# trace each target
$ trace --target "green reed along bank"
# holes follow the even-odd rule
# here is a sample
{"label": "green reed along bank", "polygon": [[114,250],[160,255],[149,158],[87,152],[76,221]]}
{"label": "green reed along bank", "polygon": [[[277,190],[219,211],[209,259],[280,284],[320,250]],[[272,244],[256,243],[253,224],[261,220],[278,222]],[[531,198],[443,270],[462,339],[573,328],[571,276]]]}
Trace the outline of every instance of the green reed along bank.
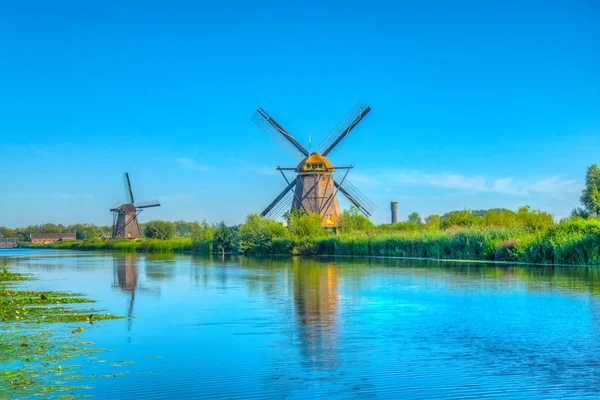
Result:
{"label": "green reed along bank", "polygon": [[319,216],[309,215],[297,215],[290,219],[287,226],[251,213],[245,223],[236,226],[196,224],[188,237],[171,239],[111,240],[103,241],[99,239],[59,242],[43,245],[24,244],[28,247],[86,250],[108,250],[128,252],[168,253],[172,252],[221,253],[252,255],[311,255],[401,257],[464,260],[481,260],[551,264],[600,265],[600,220],[593,218],[585,219],[577,217],[555,223],[550,215],[525,208],[516,212],[494,211],[479,217],[468,211],[464,211],[439,219],[426,219],[425,223],[407,221],[392,225],[373,226],[368,220],[362,220],[355,215],[346,216],[344,227],[336,233],[321,229]]}
{"label": "green reed along bank", "polygon": [[69,241],[59,242],[44,244],[35,244],[24,242],[20,242],[20,247],[35,248],[48,248],[59,249],[82,250],[105,250],[129,252],[167,253],[178,252],[189,252],[193,251],[191,238],[179,238],[166,240],[154,239],[146,239],[134,240],[122,239],[110,240],[92,239]]}

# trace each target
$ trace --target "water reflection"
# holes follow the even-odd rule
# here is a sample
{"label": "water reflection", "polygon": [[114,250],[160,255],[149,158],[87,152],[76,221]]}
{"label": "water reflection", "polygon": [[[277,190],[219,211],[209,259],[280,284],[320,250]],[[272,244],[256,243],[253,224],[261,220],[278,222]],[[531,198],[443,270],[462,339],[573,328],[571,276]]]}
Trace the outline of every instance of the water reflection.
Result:
{"label": "water reflection", "polygon": [[339,292],[340,270],[330,263],[324,266],[308,261],[301,262],[296,258],[292,264],[293,298],[298,326],[298,333],[300,337],[300,347],[306,361],[314,368],[324,370],[335,367],[338,363],[336,359],[338,322]]}
{"label": "water reflection", "polygon": [[149,254],[145,255],[145,275],[149,280],[156,281],[164,281],[173,280],[176,275],[176,256],[173,254]]}
{"label": "water reflection", "polygon": [[126,256],[116,257],[113,258],[113,271],[114,279],[113,286],[129,294],[130,296],[127,310],[128,324],[128,331],[131,330],[134,305],[138,279],[138,267],[137,265],[139,257],[138,255],[124,255]]}
{"label": "water reflection", "polygon": [[[99,347],[114,349],[109,361],[135,360],[130,371],[160,371],[149,375],[131,373],[118,379],[100,381],[94,394],[101,398],[279,398],[350,398],[376,396],[384,398],[598,398],[600,331],[600,269],[591,268],[454,263],[416,260],[341,258],[266,258],[132,255],[71,252],[31,252],[7,258],[7,265],[40,275],[40,279],[29,283],[39,289],[69,290],[75,287],[100,302],[111,313],[132,315],[126,341],[114,340],[123,337],[124,321],[113,321],[96,330],[86,330],[84,334],[92,337]],[[144,291],[160,292],[161,296],[147,296]],[[159,354],[160,359],[145,357]]]}
{"label": "water reflection", "polygon": [[[135,254],[127,254],[123,255],[115,255],[112,257],[113,265],[113,282],[112,286],[129,295],[126,315],[128,318],[128,331],[131,331],[135,315],[134,310],[134,306],[136,298],[136,293],[143,292],[160,293],[160,287],[154,286],[140,285],[139,280],[140,274],[139,270],[141,265],[146,265],[146,276],[154,278],[163,276],[169,274],[159,273],[148,273],[149,265],[147,267],[148,257]],[[152,268],[162,272],[161,266],[153,266]]]}

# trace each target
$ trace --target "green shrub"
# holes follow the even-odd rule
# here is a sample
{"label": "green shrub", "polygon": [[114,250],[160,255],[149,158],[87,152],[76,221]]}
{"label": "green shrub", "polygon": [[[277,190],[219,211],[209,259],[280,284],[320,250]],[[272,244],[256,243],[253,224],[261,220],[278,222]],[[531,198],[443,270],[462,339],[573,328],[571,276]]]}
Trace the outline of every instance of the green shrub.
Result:
{"label": "green shrub", "polygon": [[351,208],[343,211],[341,217],[341,228],[343,232],[348,233],[359,231],[363,231],[372,230],[374,227],[373,223],[364,215],[363,215],[359,209],[353,206]]}
{"label": "green shrub", "polygon": [[168,221],[155,220],[144,224],[144,233],[145,237],[152,239],[168,240],[174,237],[175,233],[175,224]]}
{"label": "green shrub", "polygon": [[480,217],[475,213],[470,210],[453,211],[446,214],[441,217],[440,222],[441,229],[446,229],[455,226],[459,226],[466,227],[475,226],[479,224]]}
{"label": "green shrub", "polygon": [[261,254],[269,253],[269,245],[272,240],[276,238],[282,238],[287,236],[287,230],[281,223],[268,219],[257,214],[249,214],[245,223],[241,225],[238,230],[239,234],[239,242],[237,251],[240,253]]}
{"label": "green shrub", "polygon": [[296,239],[303,239],[307,238],[312,239],[319,237],[328,235],[328,233],[321,225],[322,220],[321,216],[315,213],[308,213],[308,214],[301,210],[294,210],[287,214],[289,234]]}

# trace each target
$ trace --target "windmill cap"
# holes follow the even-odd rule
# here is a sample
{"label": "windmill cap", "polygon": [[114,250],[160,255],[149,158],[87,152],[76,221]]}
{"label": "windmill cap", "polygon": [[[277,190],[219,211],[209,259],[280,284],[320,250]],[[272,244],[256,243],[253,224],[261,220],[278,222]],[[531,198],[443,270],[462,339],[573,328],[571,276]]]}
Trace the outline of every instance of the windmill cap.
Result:
{"label": "windmill cap", "polygon": [[136,208],[133,204],[129,203],[128,204],[124,204],[119,207],[119,210],[122,212],[128,213],[132,212],[136,212]]}
{"label": "windmill cap", "polygon": [[332,164],[323,156],[315,152],[313,152],[299,163],[296,169],[298,172],[303,171],[308,171],[314,169],[307,166],[310,165],[321,165],[321,167],[317,167],[320,169],[333,170],[334,168]]}

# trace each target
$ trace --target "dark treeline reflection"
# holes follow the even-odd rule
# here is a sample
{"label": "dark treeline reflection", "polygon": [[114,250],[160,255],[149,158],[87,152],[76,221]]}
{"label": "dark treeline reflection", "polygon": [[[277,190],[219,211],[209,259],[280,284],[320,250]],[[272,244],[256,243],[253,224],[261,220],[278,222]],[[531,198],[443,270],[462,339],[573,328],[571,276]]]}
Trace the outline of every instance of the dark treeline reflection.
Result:
{"label": "dark treeline reflection", "polygon": [[164,254],[146,254],[144,258],[145,264],[145,275],[149,281],[166,281],[173,280],[176,275],[176,256],[172,253],[166,253]]}
{"label": "dark treeline reflection", "polygon": [[[545,290],[549,287],[559,290],[596,293],[600,293],[600,268],[594,267],[564,266],[554,266],[473,262],[465,263],[447,262],[435,260],[416,260],[381,258],[345,258],[335,258],[334,265],[344,271],[349,268],[356,270],[365,270],[366,274],[385,274],[408,273],[420,276],[439,277],[450,285],[455,285],[459,288],[482,285],[489,281],[502,281],[505,287],[512,285],[525,286],[531,290]],[[322,264],[334,262],[323,257]]]}

